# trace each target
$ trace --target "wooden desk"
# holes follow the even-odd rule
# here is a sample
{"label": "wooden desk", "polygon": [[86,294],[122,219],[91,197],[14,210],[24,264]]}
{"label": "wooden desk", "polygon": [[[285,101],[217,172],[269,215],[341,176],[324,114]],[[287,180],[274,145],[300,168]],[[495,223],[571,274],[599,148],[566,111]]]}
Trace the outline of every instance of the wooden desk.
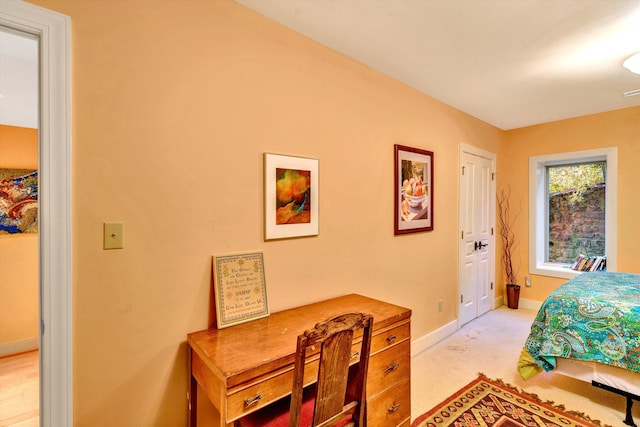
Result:
{"label": "wooden desk", "polygon": [[[367,420],[369,426],[410,426],[410,310],[405,308],[355,294],[336,298],[271,314],[269,317],[222,329],[210,329],[188,334],[187,338],[190,366],[190,426],[195,427],[197,420],[197,392],[198,383],[218,411],[221,426],[233,426],[235,421],[243,416],[290,394],[291,390],[297,336],[317,323],[338,314],[349,312],[366,312],[374,316],[373,335],[367,382]],[[307,354],[307,369],[310,384],[317,372],[317,354]],[[355,338],[354,351],[360,344],[361,338]]]}

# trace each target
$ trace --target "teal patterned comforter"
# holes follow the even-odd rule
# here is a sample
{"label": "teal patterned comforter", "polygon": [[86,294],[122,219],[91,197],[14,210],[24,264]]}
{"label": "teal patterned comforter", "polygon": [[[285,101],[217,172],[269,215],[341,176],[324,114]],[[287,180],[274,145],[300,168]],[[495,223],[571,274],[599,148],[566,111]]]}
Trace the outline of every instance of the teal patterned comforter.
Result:
{"label": "teal patterned comforter", "polygon": [[605,272],[582,273],[556,289],[544,302],[533,323],[525,347],[537,365],[548,371],[556,368],[556,357],[560,357],[601,363],[633,371],[640,372],[640,274]]}

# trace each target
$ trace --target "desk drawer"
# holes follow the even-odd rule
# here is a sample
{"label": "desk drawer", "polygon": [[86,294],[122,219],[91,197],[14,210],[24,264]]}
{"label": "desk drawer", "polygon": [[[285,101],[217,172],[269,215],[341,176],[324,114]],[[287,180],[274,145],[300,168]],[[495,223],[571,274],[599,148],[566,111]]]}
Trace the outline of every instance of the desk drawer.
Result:
{"label": "desk drawer", "polygon": [[[248,387],[235,391],[231,391],[227,399],[227,420],[234,420],[242,417],[274,402],[291,393],[293,378],[293,370],[290,369],[279,374],[261,380]],[[313,382],[317,375],[318,364],[316,359],[316,363],[307,364],[305,368],[305,382],[309,381]]]}
{"label": "desk drawer", "polygon": [[[230,391],[227,402],[227,419],[234,420],[265,406],[281,398],[290,394],[293,380],[293,367],[255,380],[252,385]],[[367,396],[374,396],[410,375],[410,341],[407,340],[399,344],[393,346],[370,357],[369,362],[367,385]],[[317,377],[318,361],[316,356],[305,365],[305,385],[313,383]],[[384,335],[381,342],[386,342],[386,335]]]}
{"label": "desk drawer", "polygon": [[371,355],[375,354],[380,351],[406,340],[410,339],[410,323],[408,322],[404,324],[375,334],[372,338],[370,351]]}
{"label": "desk drawer", "polygon": [[396,384],[384,392],[372,398],[367,400],[367,424],[370,426],[382,426],[389,427],[403,425],[408,425],[411,413],[410,406],[410,381],[408,378]]}
{"label": "desk drawer", "polygon": [[400,381],[410,378],[410,341],[406,341],[381,352],[370,357],[369,362],[367,381],[367,395],[373,397]]}

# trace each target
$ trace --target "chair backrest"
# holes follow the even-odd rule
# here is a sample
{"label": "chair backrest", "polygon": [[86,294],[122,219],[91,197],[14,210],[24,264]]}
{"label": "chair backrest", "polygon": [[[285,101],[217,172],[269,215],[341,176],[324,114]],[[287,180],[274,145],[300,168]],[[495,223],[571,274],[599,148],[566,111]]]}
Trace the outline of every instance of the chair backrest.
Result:
{"label": "chair backrest", "polygon": [[[365,426],[366,381],[373,323],[373,316],[362,313],[347,313],[336,316],[318,324],[298,337],[295,364],[294,378],[290,411],[290,427],[299,427],[304,383],[305,359],[308,347],[320,344],[319,362],[313,423],[313,427],[331,426],[351,414],[353,422],[347,425]],[[357,330],[362,330],[363,334],[359,356],[352,353],[353,338]],[[358,356],[358,364],[354,366],[355,374],[350,377],[349,370],[352,358]]]}

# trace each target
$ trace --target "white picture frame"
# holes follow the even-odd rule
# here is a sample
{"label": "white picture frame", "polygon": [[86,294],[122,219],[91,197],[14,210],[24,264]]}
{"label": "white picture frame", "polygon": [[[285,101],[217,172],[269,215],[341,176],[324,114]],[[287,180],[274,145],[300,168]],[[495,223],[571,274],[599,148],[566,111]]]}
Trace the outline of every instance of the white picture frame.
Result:
{"label": "white picture frame", "polygon": [[264,207],[265,211],[264,220],[265,240],[311,236],[316,236],[319,232],[319,159],[268,153],[264,153]]}

